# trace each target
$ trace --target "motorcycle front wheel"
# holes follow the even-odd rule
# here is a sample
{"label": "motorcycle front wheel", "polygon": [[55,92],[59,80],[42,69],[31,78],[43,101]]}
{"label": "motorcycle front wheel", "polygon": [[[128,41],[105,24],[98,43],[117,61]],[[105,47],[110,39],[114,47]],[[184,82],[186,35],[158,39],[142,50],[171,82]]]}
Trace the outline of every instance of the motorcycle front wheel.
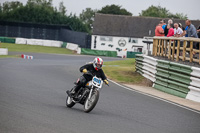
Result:
{"label": "motorcycle front wheel", "polygon": [[99,91],[95,89],[92,93],[90,100],[89,97],[87,98],[84,104],[84,112],[88,113],[93,110],[97,103],[99,98]]}
{"label": "motorcycle front wheel", "polygon": [[75,104],[75,102],[73,102],[71,97],[67,96],[66,101],[66,105],[68,108],[72,108]]}

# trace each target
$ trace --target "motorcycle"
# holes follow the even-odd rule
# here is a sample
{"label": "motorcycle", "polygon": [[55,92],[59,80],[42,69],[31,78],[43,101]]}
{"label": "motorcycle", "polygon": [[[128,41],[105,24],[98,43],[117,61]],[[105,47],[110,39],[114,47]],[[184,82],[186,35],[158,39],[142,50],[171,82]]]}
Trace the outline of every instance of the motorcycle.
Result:
{"label": "motorcycle", "polygon": [[[93,77],[91,81],[87,82],[88,83],[84,86],[86,87],[81,87],[77,93],[72,96],[67,95],[66,101],[66,105],[68,108],[72,108],[76,103],[78,103],[82,104],[84,108],[84,112],[88,113],[93,110],[97,103],[99,98],[100,89],[102,88],[103,81],[102,79],[97,77],[91,73],[89,72],[85,73]],[[72,92],[74,90],[75,86],[69,91]]]}

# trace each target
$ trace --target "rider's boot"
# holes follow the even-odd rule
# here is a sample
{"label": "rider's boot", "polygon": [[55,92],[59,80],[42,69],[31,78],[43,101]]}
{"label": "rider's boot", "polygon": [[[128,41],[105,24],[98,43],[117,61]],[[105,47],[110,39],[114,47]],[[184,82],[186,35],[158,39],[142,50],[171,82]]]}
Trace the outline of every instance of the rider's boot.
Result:
{"label": "rider's boot", "polygon": [[67,93],[69,97],[73,97],[76,93],[77,91],[78,93],[78,91],[81,87],[81,85],[77,85],[76,88],[75,86],[73,90],[72,88],[72,91],[67,90],[66,93]]}

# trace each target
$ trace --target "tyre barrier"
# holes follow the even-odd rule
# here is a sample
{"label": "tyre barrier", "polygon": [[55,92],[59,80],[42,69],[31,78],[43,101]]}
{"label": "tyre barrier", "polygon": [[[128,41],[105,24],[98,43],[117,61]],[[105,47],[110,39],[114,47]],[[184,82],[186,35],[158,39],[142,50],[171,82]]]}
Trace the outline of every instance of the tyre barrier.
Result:
{"label": "tyre barrier", "polygon": [[21,58],[26,59],[33,59],[33,56],[23,54],[22,53]]}
{"label": "tyre barrier", "polygon": [[8,55],[8,49],[6,48],[0,48],[0,55]]}
{"label": "tyre barrier", "polygon": [[60,41],[48,40],[38,39],[34,39],[20,38],[16,38],[16,42],[14,43],[19,44],[34,45],[44,46],[55,47],[61,47],[63,44],[64,43]]}
{"label": "tyre barrier", "polygon": [[153,83],[153,87],[157,89],[173,95],[192,100],[198,102],[200,102],[200,68],[190,66],[172,62],[163,60],[159,60],[149,56],[143,55],[136,55],[136,71],[141,74],[146,78],[152,81]]}
{"label": "tyre barrier", "polygon": [[77,44],[69,43],[66,45],[66,48],[72,50],[77,51],[77,50],[79,47]]}

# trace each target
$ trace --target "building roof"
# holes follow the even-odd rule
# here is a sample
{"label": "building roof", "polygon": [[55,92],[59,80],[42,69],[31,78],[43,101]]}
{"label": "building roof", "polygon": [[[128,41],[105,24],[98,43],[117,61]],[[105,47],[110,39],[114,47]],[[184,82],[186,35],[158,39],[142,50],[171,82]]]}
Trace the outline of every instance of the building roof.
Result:
{"label": "building roof", "polygon": [[[150,36],[150,37],[155,35],[155,28],[162,18],[146,17],[133,16],[117,15],[102,14],[96,13],[93,25],[93,35],[115,36],[124,37],[131,37],[142,38],[145,36]],[[174,24],[176,22],[182,23],[183,26],[185,26],[185,20],[181,20],[175,19],[173,20]],[[200,21],[195,20],[191,22],[195,25],[196,28],[199,24],[200,26]],[[151,30],[151,35],[149,35],[149,33]],[[164,19],[167,21],[168,21],[168,19]]]}

